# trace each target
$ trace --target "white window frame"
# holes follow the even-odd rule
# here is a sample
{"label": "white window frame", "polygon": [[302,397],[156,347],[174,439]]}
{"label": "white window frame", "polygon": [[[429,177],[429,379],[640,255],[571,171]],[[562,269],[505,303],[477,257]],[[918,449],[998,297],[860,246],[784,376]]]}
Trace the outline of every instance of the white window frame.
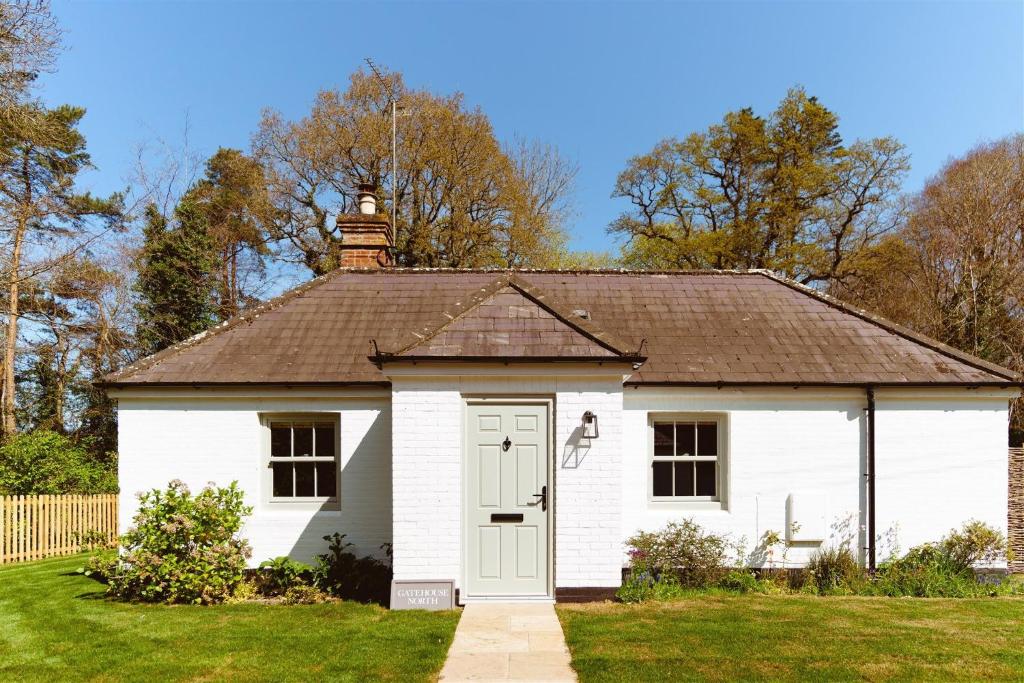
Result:
{"label": "white window frame", "polygon": [[[729,459],[728,418],[727,413],[701,412],[675,413],[660,412],[651,412],[648,416],[648,435],[645,484],[648,503],[652,507],[703,510],[726,510],[728,506]],[[717,463],[716,472],[716,496],[654,496],[654,473],[653,462],[688,462],[713,461]],[[717,427],[717,456],[655,456],[654,451],[655,438],[653,426],[670,422],[715,423]]]}
{"label": "white window frame", "polygon": [[[262,460],[264,494],[263,498],[271,506],[301,509],[328,510],[340,510],[341,470],[340,416],[336,413],[297,413],[269,413],[261,415],[263,451]],[[280,422],[321,424],[329,423],[333,425],[334,433],[334,456],[330,458],[312,456],[302,457],[275,458],[271,456],[271,424]],[[301,496],[279,497],[273,495],[273,462],[326,462],[331,460],[335,463],[335,491],[333,496]],[[317,433],[314,428],[314,445]],[[314,482],[317,475],[314,467]]]}

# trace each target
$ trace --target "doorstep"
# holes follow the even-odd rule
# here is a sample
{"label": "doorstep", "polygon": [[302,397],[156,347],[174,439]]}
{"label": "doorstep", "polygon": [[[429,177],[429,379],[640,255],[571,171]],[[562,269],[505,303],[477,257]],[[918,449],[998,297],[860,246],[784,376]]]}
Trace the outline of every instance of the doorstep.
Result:
{"label": "doorstep", "polygon": [[480,604],[555,604],[556,600],[548,595],[542,596],[493,597],[488,596],[478,597],[464,597],[460,596],[460,605]]}

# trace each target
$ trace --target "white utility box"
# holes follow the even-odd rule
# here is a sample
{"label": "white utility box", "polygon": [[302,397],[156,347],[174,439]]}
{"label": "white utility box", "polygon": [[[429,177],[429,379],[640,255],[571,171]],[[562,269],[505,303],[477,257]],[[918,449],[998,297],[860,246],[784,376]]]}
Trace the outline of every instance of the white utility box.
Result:
{"label": "white utility box", "polygon": [[786,502],[786,540],[790,543],[821,543],[827,538],[826,508],[826,496],[822,493],[812,492],[790,493]]}

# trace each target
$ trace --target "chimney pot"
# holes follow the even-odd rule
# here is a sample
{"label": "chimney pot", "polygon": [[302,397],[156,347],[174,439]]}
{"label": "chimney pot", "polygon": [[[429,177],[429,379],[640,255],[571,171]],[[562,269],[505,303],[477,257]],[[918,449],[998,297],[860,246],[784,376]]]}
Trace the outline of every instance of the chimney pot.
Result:
{"label": "chimney pot", "polygon": [[358,208],[360,213],[366,215],[372,215],[376,214],[376,186],[368,183],[363,183],[358,186],[357,197]]}
{"label": "chimney pot", "polygon": [[371,184],[360,184],[357,188],[357,213],[341,214],[337,216],[337,226],[341,234],[341,242],[338,246],[339,265],[343,267],[356,268],[381,268],[393,265],[391,226],[387,216],[376,212],[376,187]]}

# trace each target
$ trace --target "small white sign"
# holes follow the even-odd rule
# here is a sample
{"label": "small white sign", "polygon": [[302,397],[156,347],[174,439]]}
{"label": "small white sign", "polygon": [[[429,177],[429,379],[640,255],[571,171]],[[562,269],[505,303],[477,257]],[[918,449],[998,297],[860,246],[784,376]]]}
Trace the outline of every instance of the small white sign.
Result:
{"label": "small white sign", "polygon": [[391,590],[390,609],[395,610],[415,609],[432,610],[446,610],[454,608],[454,580],[393,580]]}

